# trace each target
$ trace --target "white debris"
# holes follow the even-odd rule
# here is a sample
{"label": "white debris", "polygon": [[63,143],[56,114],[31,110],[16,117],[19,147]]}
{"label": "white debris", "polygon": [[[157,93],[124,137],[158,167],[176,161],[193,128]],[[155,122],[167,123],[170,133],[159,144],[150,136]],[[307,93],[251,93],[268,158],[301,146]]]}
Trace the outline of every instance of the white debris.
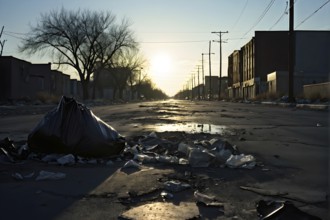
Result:
{"label": "white debris", "polygon": [[241,154],[239,155],[231,155],[226,162],[226,165],[231,168],[243,168],[252,169],[256,164],[254,156],[250,155],[247,155]]}
{"label": "white debris", "polygon": [[133,160],[130,160],[124,164],[123,168],[139,168],[142,166]]}
{"label": "white debris", "polygon": [[19,173],[13,173],[12,176],[14,179],[19,180],[23,180],[24,179],[22,175]]}
{"label": "white debris", "polygon": [[67,176],[66,175],[65,173],[58,172],[54,172],[44,171],[42,170],[38,173],[40,174],[36,177],[36,181],[47,180],[58,180],[63,179]]}
{"label": "white debris", "polygon": [[191,167],[209,167],[209,165],[213,162],[214,158],[214,155],[213,155],[207,151],[206,150],[202,150],[198,148],[193,148],[190,152],[188,160]]}
{"label": "white debris", "polygon": [[180,182],[181,181],[175,180],[171,180],[173,181],[168,181],[164,183],[164,189],[171,192],[178,192],[182,191],[191,187],[189,184]]}
{"label": "white debris", "polygon": [[57,159],[57,163],[61,165],[71,165],[75,164],[75,159],[74,155],[70,154],[66,154],[68,155],[65,155]]}
{"label": "white debris", "polygon": [[149,163],[153,163],[157,162],[156,158],[148,155],[142,154],[135,154],[134,156],[134,160],[136,160],[142,163],[143,164]]}
{"label": "white debris", "polygon": [[55,154],[49,154],[45,156],[41,159],[43,162],[49,163],[52,162],[57,162],[57,159],[61,157],[63,155]]}
{"label": "white debris", "polygon": [[114,162],[111,160],[107,161],[106,164],[107,166],[111,166],[114,165]]}
{"label": "white debris", "polygon": [[148,136],[148,137],[157,138],[157,134],[155,132],[151,132]]}

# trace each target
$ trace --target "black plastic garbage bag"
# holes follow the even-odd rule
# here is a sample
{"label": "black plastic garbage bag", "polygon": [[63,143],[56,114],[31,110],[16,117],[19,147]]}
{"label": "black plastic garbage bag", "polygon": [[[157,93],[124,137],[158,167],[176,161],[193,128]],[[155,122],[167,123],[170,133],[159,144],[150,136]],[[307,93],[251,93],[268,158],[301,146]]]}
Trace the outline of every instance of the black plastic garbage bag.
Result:
{"label": "black plastic garbage bag", "polygon": [[105,157],[118,155],[123,151],[125,144],[124,138],[113,128],[93,114],[92,111],[85,106],[79,103],[74,99],[63,96],[56,108],[46,114],[44,117],[29,135],[28,138],[28,144],[31,150],[36,152],[73,154],[88,157]]}

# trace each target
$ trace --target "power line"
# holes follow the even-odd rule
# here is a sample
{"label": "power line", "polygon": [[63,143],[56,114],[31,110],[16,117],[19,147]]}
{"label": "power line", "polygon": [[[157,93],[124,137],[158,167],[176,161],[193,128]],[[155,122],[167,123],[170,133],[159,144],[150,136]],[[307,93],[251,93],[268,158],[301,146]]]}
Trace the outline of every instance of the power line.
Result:
{"label": "power line", "polygon": [[169,44],[174,43],[172,44],[188,43],[199,43],[203,42],[204,43],[210,41],[208,40],[198,40],[194,41],[142,41],[137,43],[146,44]]}
{"label": "power line", "polygon": [[[284,12],[283,13],[275,23],[271,26],[269,30],[270,30],[274,27],[281,21],[284,16],[288,14],[290,9],[292,8],[290,6],[288,9],[288,2],[286,2],[286,8]],[[295,0],[293,4],[293,5],[297,3],[296,2],[299,0]]]}
{"label": "power line", "polygon": [[272,6],[274,4],[275,0],[271,0],[269,4],[267,6],[263,12],[254,24],[243,36],[243,37],[247,35],[253,28],[257,26],[267,13]]}
{"label": "power line", "polygon": [[24,33],[9,31],[4,31],[4,33],[6,33],[18,35],[28,35],[28,33]]}
{"label": "power line", "polygon": [[22,40],[24,40],[24,38],[23,37],[19,37],[12,34],[7,33],[9,32],[4,32],[3,34],[8,36]]}
{"label": "power line", "polygon": [[288,15],[288,2],[286,2],[286,7],[284,11],[277,21],[271,26],[269,30],[270,30],[278,24],[287,13]]}
{"label": "power line", "polygon": [[330,2],[330,0],[327,1],[323,4],[316,10],[310,15],[307,17],[296,26],[295,29],[297,28],[306,21],[314,15],[322,8],[327,4]]}
{"label": "power line", "polygon": [[246,2],[243,8],[240,13],[239,17],[238,18],[235,22],[232,28],[233,30],[235,28],[237,24],[245,10],[248,4],[248,1],[250,0],[246,0]]}

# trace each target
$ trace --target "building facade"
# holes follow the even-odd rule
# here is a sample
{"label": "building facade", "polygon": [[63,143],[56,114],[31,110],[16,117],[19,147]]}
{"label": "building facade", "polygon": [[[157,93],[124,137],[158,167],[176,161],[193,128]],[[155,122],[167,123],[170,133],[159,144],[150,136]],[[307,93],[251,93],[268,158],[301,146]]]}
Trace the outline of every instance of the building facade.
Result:
{"label": "building facade", "polygon": [[[259,95],[271,92],[278,94],[287,93],[288,81],[288,52],[289,44],[288,31],[256,31],[255,36],[238,51],[234,51],[228,58],[233,64],[228,66],[228,74],[231,74],[233,78],[233,83],[229,85],[229,98],[236,98],[254,99]],[[330,31],[295,31],[295,42],[294,91],[296,97],[303,93],[303,85],[313,83],[325,82],[329,80],[330,68]],[[267,74],[272,74],[268,79]],[[280,80],[275,82],[276,78]]]}
{"label": "building facade", "polygon": [[0,100],[3,101],[24,99],[33,100],[37,99],[39,96],[58,95],[56,96],[78,94],[77,86],[74,92],[70,87],[70,78],[68,75],[64,75],[62,72],[51,70],[51,63],[43,64],[33,64],[24,60],[19,59],[11,56],[0,56]]}

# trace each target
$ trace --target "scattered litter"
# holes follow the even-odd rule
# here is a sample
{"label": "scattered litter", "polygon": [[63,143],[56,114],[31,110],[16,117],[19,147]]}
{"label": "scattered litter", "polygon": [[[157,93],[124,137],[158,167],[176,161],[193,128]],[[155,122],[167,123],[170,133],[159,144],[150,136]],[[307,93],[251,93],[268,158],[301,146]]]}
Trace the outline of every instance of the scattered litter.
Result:
{"label": "scattered litter", "polygon": [[202,150],[198,148],[195,148],[190,151],[188,160],[191,167],[209,167],[210,163],[211,164],[215,157],[207,151]]}
{"label": "scattered litter", "polygon": [[153,138],[157,138],[157,134],[155,132],[151,132],[148,136]]}
{"label": "scattered litter", "polygon": [[284,220],[300,219],[309,220],[322,220],[318,217],[314,216],[302,211],[296,207],[291,202],[287,201],[268,201],[260,200],[256,205],[256,209],[260,218],[263,220],[269,219]]}
{"label": "scattered litter", "polygon": [[15,172],[17,173],[13,173],[12,176],[14,179],[19,180],[23,180],[28,178],[32,178],[34,176],[34,172],[33,172],[29,174],[23,175],[19,173]]}
{"label": "scattered litter", "polygon": [[173,181],[168,181],[164,183],[164,189],[171,192],[178,192],[182,191],[191,187],[190,185],[185,183],[181,183],[180,181],[176,180],[171,180]]}
{"label": "scattered litter", "polygon": [[227,159],[226,164],[228,167],[233,168],[245,168],[250,169],[254,168],[256,164],[254,156],[250,155],[247,155],[241,154],[239,155],[232,155]]}
{"label": "scattered litter", "polygon": [[25,178],[32,178],[33,177],[35,173],[33,172],[29,174],[22,176]]}
{"label": "scattered litter", "polygon": [[28,147],[26,144],[19,147],[15,146],[13,141],[8,137],[7,137],[0,141],[0,155],[2,156],[1,161],[15,163],[18,161],[16,160],[21,160],[26,159],[29,155],[30,152]]}
{"label": "scattered litter", "polygon": [[189,161],[188,160],[184,158],[180,158],[179,160],[179,164],[182,165],[188,165],[189,163]]}
{"label": "scattered litter", "polygon": [[202,204],[206,206],[219,207],[223,207],[224,205],[224,203],[218,202],[215,197],[216,196],[210,196],[202,193],[197,190],[194,192],[194,196],[197,201],[197,204]]}
{"label": "scattered litter", "polygon": [[17,180],[23,180],[24,179],[22,175],[19,173],[16,173],[12,174],[12,177]]}
{"label": "scattered litter", "polygon": [[134,159],[142,163],[142,164],[153,163],[157,162],[157,159],[154,157],[148,155],[142,154],[135,154],[134,157]]}
{"label": "scattered litter", "polygon": [[175,164],[179,164],[179,158],[175,156],[169,156],[157,155],[156,158],[158,162],[162,163]]}
{"label": "scattered litter", "polygon": [[74,155],[70,154],[66,154],[68,155],[65,155],[57,159],[57,163],[61,165],[71,165],[75,164],[75,159]]}
{"label": "scattered litter", "polygon": [[190,151],[192,148],[191,146],[182,142],[182,144],[181,142],[178,146],[178,151],[182,153],[187,156],[189,156]]}
{"label": "scattered litter", "polygon": [[111,166],[114,165],[114,162],[111,160],[107,161],[106,164],[107,166]]}
{"label": "scattered litter", "polygon": [[5,155],[6,160],[8,160],[10,162],[14,163],[15,161],[11,155],[7,152],[7,150],[1,147],[0,150],[0,154],[1,152],[4,156]]}
{"label": "scattered litter", "polygon": [[123,168],[139,168],[142,166],[133,160],[130,160],[124,164]]}
{"label": "scattered litter", "polygon": [[98,163],[96,159],[90,159],[86,161],[88,162],[86,163],[91,164],[97,164]]}
{"label": "scattered litter", "polygon": [[207,202],[214,201],[215,199],[215,197],[213,196],[209,196],[205,194],[201,193],[197,190],[194,192],[194,197],[198,200],[196,201]]}
{"label": "scattered litter", "polygon": [[203,140],[199,141],[197,140],[192,143],[179,142],[179,144],[163,139],[159,138],[154,134],[152,133],[147,136],[141,137],[137,140],[128,143],[124,151],[124,158],[133,159],[143,164],[152,163],[162,163],[186,165],[203,168],[213,166],[226,166],[232,168],[239,168],[237,167],[252,169],[256,165],[255,158],[251,155],[237,154],[239,153],[237,147],[232,145],[226,141],[214,138],[210,140]]}
{"label": "scattered litter", "polygon": [[57,162],[57,160],[62,156],[58,154],[48,154],[41,159],[44,163],[45,162],[48,163]]}
{"label": "scattered litter", "polygon": [[57,172],[42,171],[44,170],[40,171],[38,176],[36,177],[36,181],[47,180],[58,180],[63,179],[67,176],[66,175],[65,173]]}
{"label": "scattered litter", "polygon": [[168,192],[164,191],[162,191],[161,194],[160,194],[163,199],[171,199],[175,196],[174,195]]}

